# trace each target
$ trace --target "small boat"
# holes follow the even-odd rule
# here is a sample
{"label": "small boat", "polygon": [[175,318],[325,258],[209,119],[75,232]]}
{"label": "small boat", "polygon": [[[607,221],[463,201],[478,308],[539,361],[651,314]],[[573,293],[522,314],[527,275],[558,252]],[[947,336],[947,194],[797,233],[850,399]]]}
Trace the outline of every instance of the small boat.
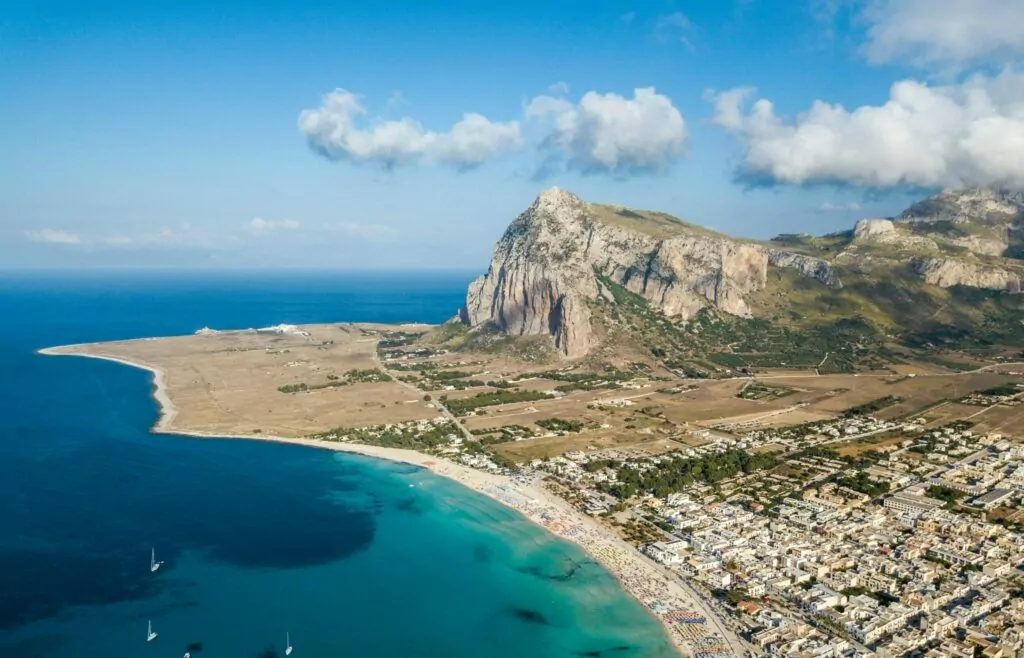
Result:
{"label": "small boat", "polygon": [[290,642],[290,633],[286,631],[286,642],[285,655],[288,656],[293,652],[293,648]]}
{"label": "small boat", "polygon": [[151,642],[157,638],[158,634],[152,630],[152,623],[150,619],[148,625],[147,638],[147,642]]}
{"label": "small boat", "polygon": [[163,561],[159,562],[155,560],[155,548],[151,548],[151,559],[150,568],[151,572],[156,572],[160,567],[163,563]]}

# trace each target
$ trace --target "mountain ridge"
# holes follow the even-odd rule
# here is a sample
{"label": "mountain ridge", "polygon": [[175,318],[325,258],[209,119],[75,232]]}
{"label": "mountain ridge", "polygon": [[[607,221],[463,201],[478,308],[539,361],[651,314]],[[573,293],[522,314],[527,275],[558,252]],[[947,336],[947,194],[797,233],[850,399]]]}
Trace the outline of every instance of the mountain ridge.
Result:
{"label": "mountain ridge", "polygon": [[[746,319],[770,317],[796,323],[799,319],[786,314],[785,298],[797,292],[809,298],[857,300],[859,294],[875,323],[899,328],[901,323],[885,308],[893,291],[888,283],[872,286],[871,280],[897,279],[908,292],[942,301],[942,289],[962,287],[1017,296],[1024,286],[1024,262],[1012,257],[1022,233],[1024,194],[993,190],[946,191],[915,204],[893,219],[861,219],[852,230],[821,237],[784,235],[765,242],[736,238],[661,213],[615,205],[589,203],[568,191],[555,187],[541,192],[533,203],[512,222],[497,243],[487,272],[470,284],[459,318],[472,328],[490,327],[511,335],[549,334],[560,354],[571,359],[585,356],[601,342],[594,323],[598,306],[617,303],[609,286],[618,286],[644,300],[654,312],[674,322],[686,323],[706,309]],[[854,291],[842,291],[848,279],[856,284]],[[777,299],[763,303],[769,287]],[[792,291],[778,284],[784,277]]]}

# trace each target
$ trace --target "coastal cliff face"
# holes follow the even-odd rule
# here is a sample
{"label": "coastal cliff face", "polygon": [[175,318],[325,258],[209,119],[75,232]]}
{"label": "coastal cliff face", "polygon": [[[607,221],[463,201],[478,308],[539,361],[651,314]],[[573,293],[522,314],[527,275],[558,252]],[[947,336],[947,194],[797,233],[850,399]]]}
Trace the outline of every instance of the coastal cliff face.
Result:
{"label": "coastal cliff face", "polygon": [[512,335],[550,334],[559,350],[568,357],[584,356],[594,345],[590,304],[599,297],[612,298],[601,278],[611,281],[645,298],[652,308],[666,315],[687,319],[708,305],[733,315],[750,316],[749,296],[766,286],[769,267],[790,269],[825,286],[841,287],[840,279],[826,260],[727,237],[683,222],[664,214],[587,203],[564,189],[553,188],[542,193],[530,207],[512,222],[496,246],[488,272],[470,285],[460,318],[472,327],[490,324]]}

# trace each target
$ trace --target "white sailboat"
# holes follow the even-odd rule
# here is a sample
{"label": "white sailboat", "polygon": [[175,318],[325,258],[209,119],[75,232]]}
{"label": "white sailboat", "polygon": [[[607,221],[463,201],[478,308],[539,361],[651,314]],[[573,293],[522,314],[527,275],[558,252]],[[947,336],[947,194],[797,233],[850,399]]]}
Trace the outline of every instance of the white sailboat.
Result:
{"label": "white sailboat", "polygon": [[147,638],[147,642],[151,642],[156,639],[158,634],[152,630],[152,623],[150,619],[148,625]]}
{"label": "white sailboat", "polygon": [[155,560],[155,548],[151,548],[151,561],[150,568],[151,572],[156,572],[160,567],[164,563],[161,561],[159,562]]}
{"label": "white sailboat", "polygon": [[290,632],[286,632],[286,642],[285,655],[287,656],[291,654],[293,650],[293,648],[290,642]]}

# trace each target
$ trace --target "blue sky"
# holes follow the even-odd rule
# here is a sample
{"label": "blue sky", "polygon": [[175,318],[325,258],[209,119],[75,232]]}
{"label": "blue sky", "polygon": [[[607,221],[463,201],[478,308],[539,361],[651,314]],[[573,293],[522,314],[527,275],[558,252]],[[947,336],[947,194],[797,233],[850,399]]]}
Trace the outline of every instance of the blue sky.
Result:
{"label": "blue sky", "polygon": [[423,1],[380,3],[137,3],[21,3],[4,7],[0,27],[0,267],[187,267],[484,268],[503,228],[544,188],[557,184],[589,200],[658,209],[722,231],[763,239],[784,231],[820,233],[848,228],[858,218],[895,214],[924,191],[950,185],[1024,183],[1024,79],[1016,73],[1024,39],[1014,27],[1024,21],[1024,4],[1001,0],[763,0],[468,3]]}

